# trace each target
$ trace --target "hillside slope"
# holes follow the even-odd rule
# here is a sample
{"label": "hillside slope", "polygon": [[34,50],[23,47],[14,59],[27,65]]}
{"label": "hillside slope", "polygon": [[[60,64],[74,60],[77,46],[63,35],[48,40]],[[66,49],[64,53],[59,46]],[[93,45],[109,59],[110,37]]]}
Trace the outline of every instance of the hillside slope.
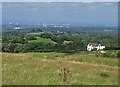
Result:
{"label": "hillside slope", "polygon": [[[64,83],[61,80],[62,76],[60,76],[61,70],[62,69],[66,68],[70,71],[70,75],[67,75],[67,80],[69,83],[69,85],[117,85],[118,83],[118,69],[117,65],[106,65],[104,62],[109,62],[117,63],[117,60],[104,59],[103,60],[100,58],[103,61],[103,62],[103,63],[99,63],[88,61],[84,61],[68,60],[65,58],[72,57],[77,58],[77,57],[81,59],[81,58],[85,56],[81,55],[69,55],[57,53],[35,53],[19,54],[7,53],[3,53],[3,72],[2,70],[3,76],[3,84],[6,85],[59,85]],[[94,57],[94,61],[98,60],[99,58],[95,58]],[[91,60],[93,59],[89,59],[87,60]],[[90,57],[89,55],[88,58]]]}

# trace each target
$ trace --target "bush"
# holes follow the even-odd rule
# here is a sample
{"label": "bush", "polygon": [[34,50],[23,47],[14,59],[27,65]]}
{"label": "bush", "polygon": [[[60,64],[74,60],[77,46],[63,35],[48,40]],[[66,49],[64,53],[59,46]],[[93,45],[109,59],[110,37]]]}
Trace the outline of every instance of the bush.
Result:
{"label": "bush", "polygon": [[102,57],[106,57],[117,58],[119,56],[119,52],[117,51],[109,51],[103,54],[101,54]]}
{"label": "bush", "polygon": [[106,72],[101,72],[100,76],[101,74],[101,78],[102,77],[106,78],[110,75]]}

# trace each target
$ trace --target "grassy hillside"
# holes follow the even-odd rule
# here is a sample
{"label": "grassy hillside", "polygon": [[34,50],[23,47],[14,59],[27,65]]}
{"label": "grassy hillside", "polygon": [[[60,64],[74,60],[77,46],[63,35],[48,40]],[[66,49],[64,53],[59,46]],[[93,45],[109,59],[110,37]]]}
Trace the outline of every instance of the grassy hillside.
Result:
{"label": "grassy hillside", "polygon": [[70,55],[62,53],[57,53],[51,52],[53,53],[28,53],[20,54],[22,53],[17,54],[11,53],[3,53],[3,76],[3,84],[19,85],[21,84],[28,85],[37,85],[35,84],[42,85],[58,85],[63,84],[63,83],[60,78],[63,76],[60,76],[61,70],[61,69],[66,68],[70,71],[70,74],[66,76],[68,77],[67,81],[68,81],[70,85],[111,85],[115,84],[114,85],[118,84],[118,76],[117,59],[103,58],[98,58],[96,57],[92,54],[88,54],[86,55],[85,53],[77,54]]}
{"label": "grassy hillside", "polygon": [[28,42],[38,42],[47,43],[56,44],[58,44],[50,39],[43,38],[39,37],[39,38],[36,39],[38,40],[31,40]]}

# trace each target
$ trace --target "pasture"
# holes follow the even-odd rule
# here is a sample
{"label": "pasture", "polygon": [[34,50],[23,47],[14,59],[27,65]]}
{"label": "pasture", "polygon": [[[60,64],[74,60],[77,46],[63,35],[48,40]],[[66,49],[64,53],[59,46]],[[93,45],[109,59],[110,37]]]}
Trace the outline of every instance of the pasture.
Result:
{"label": "pasture", "polygon": [[43,32],[32,32],[27,34],[35,35],[39,35],[45,33]]}
{"label": "pasture", "polygon": [[63,85],[63,84],[60,78],[61,78],[60,73],[62,68],[68,68],[70,72],[72,74],[67,76],[67,80],[69,83],[69,85],[117,85],[118,83],[118,61],[117,59],[105,58],[100,57],[102,58],[97,57],[93,54],[86,53],[70,54],[52,52],[50,53],[51,52],[47,53],[17,53],[19,54],[13,53],[2,53],[3,58],[2,59],[2,69],[3,77],[2,82],[3,80],[3,85]]}
{"label": "pasture", "polygon": [[37,40],[29,40],[29,43],[37,42],[46,43],[57,44],[56,42],[55,42],[50,39],[45,38],[37,37]]}

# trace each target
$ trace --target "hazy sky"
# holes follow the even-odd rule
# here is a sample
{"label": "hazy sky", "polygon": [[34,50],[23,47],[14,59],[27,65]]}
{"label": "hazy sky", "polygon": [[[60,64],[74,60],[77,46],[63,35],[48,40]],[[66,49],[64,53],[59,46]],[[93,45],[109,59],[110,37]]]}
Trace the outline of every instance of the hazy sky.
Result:
{"label": "hazy sky", "polygon": [[119,2],[119,0],[0,0],[3,2]]}
{"label": "hazy sky", "polygon": [[112,2],[111,3],[107,2],[95,2],[97,3],[90,2],[86,3],[80,2],[72,3],[74,2],[69,3],[71,2],[56,2],[58,3],[52,2],[53,3],[45,2],[3,2],[2,5],[2,13],[3,23],[8,23],[10,22],[17,23],[15,22],[20,23],[62,23],[79,24],[99,24],[105,24],[103,25],[110,24],[117,24],[118,22],[118,6],[116,1],[116,3]]}

